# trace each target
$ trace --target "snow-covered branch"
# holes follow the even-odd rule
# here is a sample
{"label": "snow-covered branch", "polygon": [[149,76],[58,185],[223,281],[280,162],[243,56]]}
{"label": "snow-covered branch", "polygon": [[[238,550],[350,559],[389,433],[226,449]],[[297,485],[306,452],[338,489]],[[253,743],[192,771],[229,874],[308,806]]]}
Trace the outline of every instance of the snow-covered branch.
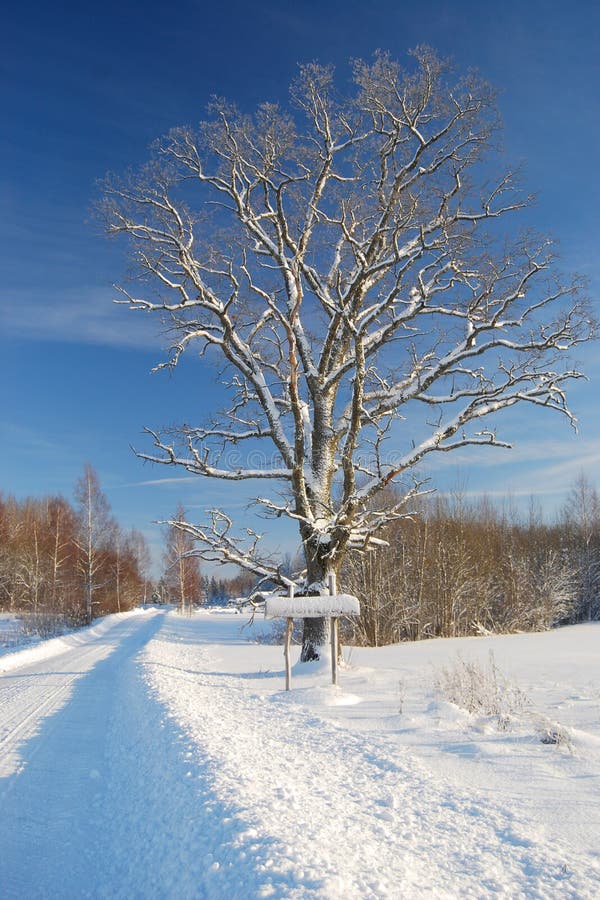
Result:
{"label": "snow-covered branch", "polygon": [[187,446],[188,455],[184,456],[177,453],[173,445],[165,443],[158,434],[149,429],[145,429],[147,433],[151,435],[155,446],[161,451],[161,455],[150,454],[136,451],[140,458],[150,462],[158,464],[179,466],[194,474],[227,480],[247,480],[262,479],[291,480],[293,473],[289,469],[271,467],[245,468],[241,466],[234,468],[227,468],[210,465],[210,448],[199,450],[195,445],[192,436],[188,436]]}
{"label": "snow-covered branch", "polygon": [[212,509],[207,511],[210,520],[204,525],[196,525],[177,519],[158,523],[183,532],[193,539],[197,548],[190,552],[207,562],[222,565],[235,565],[253,574],[261,579],[267,580],[286,588],[293,584],[293,579],[283,573],[282,567],[265,555],[261,555],[260,550],[261,535],[250,529],[246,529],[243,537],[232,532],[233,524],[231,518],[220,509]]}

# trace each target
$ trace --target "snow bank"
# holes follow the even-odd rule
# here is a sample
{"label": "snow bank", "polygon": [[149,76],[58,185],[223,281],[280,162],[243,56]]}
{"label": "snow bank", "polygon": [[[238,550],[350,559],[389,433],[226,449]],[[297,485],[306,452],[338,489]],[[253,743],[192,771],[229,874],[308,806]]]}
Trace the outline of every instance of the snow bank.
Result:
{"label": "snow bank", "polygon": [[114,614],[95,620],[91,626],[81,628],[55,638],[44,640],[39,640],[32,646],[10,650],[0,656],[0,673],[11,671],[18,668],[55,657],[75,647],[105,634],[119,621],[132,616],[144,615],[147,611],[139,608],[128,612]]}

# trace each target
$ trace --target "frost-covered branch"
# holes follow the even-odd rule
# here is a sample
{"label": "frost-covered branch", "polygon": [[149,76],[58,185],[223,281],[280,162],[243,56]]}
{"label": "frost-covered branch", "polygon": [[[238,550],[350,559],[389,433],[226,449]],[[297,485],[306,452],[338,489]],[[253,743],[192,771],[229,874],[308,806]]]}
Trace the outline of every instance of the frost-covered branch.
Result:
{"label": "frost-covered branch", "polygon": [[282,587],[288,587],[295,582],[282,572],[281,566],[269,559],[268,555],[261,555],[260,550],[261,535],[248,528],[243,536],[232,533],[233,522],[222,510],[212,509],[207,511],[210,521],[205,525],[195,525],[179,520],[171,520],[158,523],[183,532],[193,539],[197,546],[191,553],[210,563],[222,565],[235,565],[253,574],[259,578],[270,581]]}

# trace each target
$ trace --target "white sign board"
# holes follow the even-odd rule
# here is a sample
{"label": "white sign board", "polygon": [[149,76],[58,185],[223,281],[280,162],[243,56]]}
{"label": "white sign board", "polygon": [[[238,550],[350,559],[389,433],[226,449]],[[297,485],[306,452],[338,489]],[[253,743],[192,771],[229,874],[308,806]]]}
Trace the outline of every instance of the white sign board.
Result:
{"label": "white sign board", "polygon": [[272,594],[265,597],[265,618],[304,618],[339,617],[345,615],[360,615],[360,605],[358,600],[355,596],[347,594],[318,595],[314,596],[296,596],[292,597]]}

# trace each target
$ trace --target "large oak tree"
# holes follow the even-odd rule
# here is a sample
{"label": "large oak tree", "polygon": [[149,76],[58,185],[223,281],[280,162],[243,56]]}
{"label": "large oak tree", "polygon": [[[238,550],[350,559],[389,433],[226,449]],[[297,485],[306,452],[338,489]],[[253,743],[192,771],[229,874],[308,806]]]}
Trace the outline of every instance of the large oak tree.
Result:
{"label": "large oak tree", "polygon": [[[252,114],[218,100],[198,128],[177,128],[155,144],[150,162],[139,172],[107,180],[102,208],[109,233],[130,238],[139,280],[121,289],[127,305],[165,317],[173,331],[172,351],[162,365],[175,366],[190,347],[219,364],[232,402],[210,421],[152,432],[155,450],[141,455],[158,463],[179,466],[202,477],[264,483],[256,498],[266,515],[290,517],[298,524],[307,570],[300,590],[318,590],[351,548],[367,550],[389,519],[404,515],[419,485],[411,480],[419,461],[432,454],[470,445],[509,446],[495,431],[494,415],[517,404],[545,407],[573,420],[565,394],[566,383],[582,376],[568,360],[569,351],[592,336],[593,327],[575,281],[559,277],[549,239],[519,230],[519,213],[531,200],[520,189],[518,173],[504,167],[497,151],[499,121],[493,90],[474,72],[459,77],[429,48],[417,48],[405,69],[386,54],[354,63],[351,87],[343,94],[331,68],[310,63],[301,68],[287,108],[265,102]],[[233,562],[286,586],[290,579],[261,553],[258,535],[244,532],[241,540],[226,513],[215,508],[205,524],[177,523],[198,542],[198,552],[211,561]],[[303,659],[317,655],[326,637],[324,620],[306,620]],[[403,485],[401,501],[391,509],[379,509],[376,497],[392,482]]]}

